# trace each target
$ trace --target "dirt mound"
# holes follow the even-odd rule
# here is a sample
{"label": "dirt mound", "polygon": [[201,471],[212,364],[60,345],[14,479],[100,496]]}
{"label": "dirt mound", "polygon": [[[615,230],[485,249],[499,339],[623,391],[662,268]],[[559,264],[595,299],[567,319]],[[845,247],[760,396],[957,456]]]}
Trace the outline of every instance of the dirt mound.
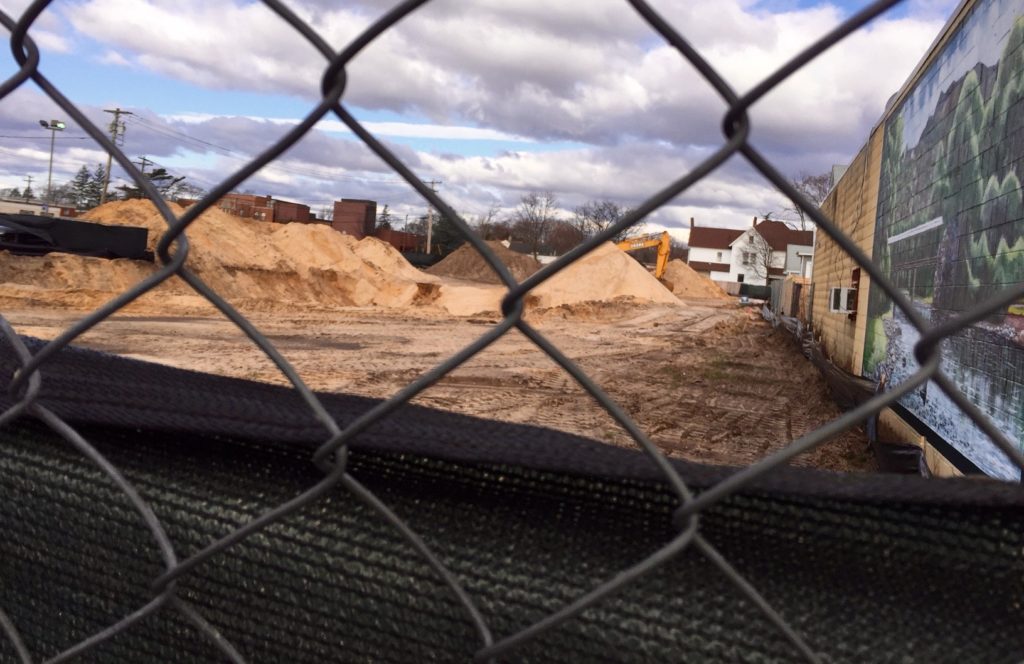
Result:
{"label": "dirt mound", "polygon": [[540,285],[531,292],[533,307],[546,308],[610,300],[621,297],[629,297],[648,302],[681,305],[680,300],[670,292],[641,265],[635,260],[611,243],[605,243]]}
{"label": "dirt mound", "polygon": [[[624,310],[653,303],[684,306],[683,302],[650,275],[642,265],[612,243],[605,243],[533,290],[526,297],[526,310],[541,316],[556,315],[562,318],[578,316],[586,319],[598,305],[603,309],[620,307]],[[503,286],[491,286],[462,280],[445,280],[434,303],[457,317],[499,313],[506,290]]]}
{"label": "dirt mound", "polygon": [[718,286],[713,282],[695,271],[686,263],[678,258],[669,262],[662,280],[666,287],[679,297],[714,299],[730,299],[728,295]]}
{"label": "dirt mound", "polygon": [[[467,242],[427,270],[430,274],[487,283],[498,284],[502,283],[497,274],[484,260],[480,254]],[[540,268],[541,264],[533,257],[513,251],[497,241],[487,241],[486,244],[490,247],[518,281],[522,281]]]}
{"label": "dirt mound", "polygon": [[[670,292],[635,260],[610,243],[605,243],[532,290],[526,297],[527,310],[542,316],[578,317],[587,318],[597,306],[610,317],[610,310],[621,309],[623,314],[639,306],[646,306],[653,303],[684,306],[682,302]],[[504,287],[446,278],[435,304],[452,314],[464,316],[497,313],[500,309],[500,303],[507,291]]]}
{"label": "dirt mound", "polygon": [[[391,246],[373,238],[358,241],[322,225],[298,224],[281,225],[242,219],[213,208],[199,217],[186,231],[191,245],[186,266],[228,301],[247,309],[260,309],[303,306],[324,307],[372,305],[401,308],[414,303],[439,280],[416,270]],[[60,306],[91,308],[121,292],[157,269],[156,265],[135,261],[113,261],[63,254],[29,257],[1,254],[0,259],[0,280],[5,284],[0,296],[7,301],[51,301]],[[141,226],[150,230],[149,245],[152,249],[167,226],[153,205],[147,200],[110,202],[83,215],[84,219],[104,224]],[[182,296],[192,296],[192,291],[177,278],[156,288],[133,308],[161,309],[184,303]],[[179,215],[184,209],[171,203],[172,212]]]}
{"label": "dirt mound", "polygon": [[[505,288],[481,282],[497,282],[497,277],[469,245],[459,249],[433,270],[462,278],[442,278],[416,270],[391,245],[370,237],[359,241],[320,224],[274,224],[238,218],[213,208],[199,217],[187,230],[190,248],[186,266],[227,301],[250,312],[366,306],[396,307],[425,306],[462,316],[498,312]],[[107,260],[62,254],[39,257],[15,256],[0,252],[0,302],[9,308],[49,303],[53,306],[89,310],[124,291],[158,269],[156,264],[126,260]],[[592,309],[595,302],[613,303],[619,297],[639,302],[682,305],[680,301],[633,259],[611,244],[605,244],[542,284],[526,297],[530,310],[558,307]],[[153,248],[168,226],[148,200],[115,201],[89,211],[83,219],[109,224],[141,226],[150,230],[149,247]],[[173,278],[134,303],[130,309],[137,312],[189,311],[209,307],[179,279]],[[510,251],[499,243],[489,243],[518,279],[525,279],[540,266],[533,258]],[[180,215],[184,209],[172,204],[172,212]]]}

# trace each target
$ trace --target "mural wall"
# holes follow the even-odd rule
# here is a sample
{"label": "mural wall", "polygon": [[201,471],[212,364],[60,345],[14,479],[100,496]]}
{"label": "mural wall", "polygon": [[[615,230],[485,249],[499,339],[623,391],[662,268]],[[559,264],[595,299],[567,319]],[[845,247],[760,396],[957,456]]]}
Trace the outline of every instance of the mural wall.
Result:
{"label": "mural wall", "polygon": [[[1012,284],[1024,282],[1024,212],[1021,183],[1024,172],[1024,0],[983,0],[977,3],[901,105],[890,115],[885,125],[873,256],[924,317],[936,325]],[[1014,441],[1024,450],[1024,303],[1019,303],[944,342],[943,370]],[[1018,478],[1020,473],[933,383],[904,398],[903,405],[986,473],[1001,478]],[[890,384],[902,381],[918,368],[911,349],[918,339],[905,317],[877,287],[872,285],[869,300],[863,374],[877,378],[886,373]]]}

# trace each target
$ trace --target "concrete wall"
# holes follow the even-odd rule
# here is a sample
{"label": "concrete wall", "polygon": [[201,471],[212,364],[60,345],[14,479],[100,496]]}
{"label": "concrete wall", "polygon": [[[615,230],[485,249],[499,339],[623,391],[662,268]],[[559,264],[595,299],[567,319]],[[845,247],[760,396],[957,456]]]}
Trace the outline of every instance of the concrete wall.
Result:
{"label": "concrete wall", "polygon": [[[819,228],[816,238],[815,259],[813,265],[812,325],[828,357],[839,366],[853,374],[861,375],[867,322],[865,314],[868,304],[870,277],[861,270],[858,294],[858,315],[851,319],[849,315],[828,313],[828,299],[830,287],[852,287],[854,270],[859,266]],[[874,240],[883,132],[877,127],[822,205],[822,211],[855,241],[856,245],[870,257]],[[922,448],[928,468],[935,476],[954,476],[962,474],[926,440],[925,436],[889,409],[884,409],[879,418],[880,436],[882,440],[914,443]]]}
{"label": "concrete wall", "polygon": [[[865,330],[865,317],[860,315],[851,318],[848,314],[829,313],[828,308],[829,290],[835,287],[854,287],[854,270],[859,266],[820,228],[816,236],[812,280],[815,285],[813,303],[813,326],[822,343],[826,356],[846,371],[859,375],[861,371]],[[871,136],[821,206],[823,212],[870,257],[873,244],[879,181],[879,170],[883,132],[878,128]],[[858,288],[858,311],[866,311],[869,277],[862,271]]]}

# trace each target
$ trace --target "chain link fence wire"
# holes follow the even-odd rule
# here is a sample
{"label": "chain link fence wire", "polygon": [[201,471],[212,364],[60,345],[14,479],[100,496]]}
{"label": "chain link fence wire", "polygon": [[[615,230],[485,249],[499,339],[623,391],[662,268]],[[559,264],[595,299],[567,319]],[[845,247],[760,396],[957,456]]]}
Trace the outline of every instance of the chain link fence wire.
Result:
{"label": "chain link fence wire", "polygon": [[[245,649],[229,638],[273,581],[237,571],[240,585],[253,593],[250,605],[222,598],[232,610],[209,608],[204,595],[229,592],[224,586],[198,584],[216,565],[256,564],[267,541],[316,553],[358,577],[372,572],[347,568],[344,551],[331,559],[339,542],[307,540],[294,523],[300,517],[328,523],[360,513],[382,525],[388,546],[373,553],[380,575],[390,575],[394,552],[404,550],[419,558],[416,587],[389,598],[396,612],[425,592],[434,611],[449,617],[438,638],[458,640],[477,662],[525,660],[533,645],[557,640],[560,626],[608,611],[640,592],[668,598],[696,593],[695,587],[655,588],[681,565],[699,565],[699,576],[717,583],[701,612],[733,613],[770,631],[761,661],[833,661],[823,653],[828,642],[846,637],[822,634],[779,610],[762,588],[778,596],[785,581],[739,571],[738,558],[752,568],[743,546],[716,547],[703,519],[746,504],[744,490],[781,472],[780,466],[859,423],[930,380],[935,382],[1018,467],[1024,468],[1022,452],[942,372],[939,348],[945,338],[1024,297],[1024,285],[1015,285],[953,319],[933,328],[857,245],[794,188],[756,147],[748,110],[804,65],[897,3],[893,0],[875,1],[818,40],[745,94],[738,94],[679,31],[642,0],[628,0],[633,9],[711,85],[724,102],[723,143],[711,156],[643,202],[620,221],[520,283],[452,208],[354,117],[344,104],[348,65],[373,41],[429,1],[405,0],[386,13],[339,52],[280,1],[263,0],[263,5],[317,49],[325,61],[319,103],[284,136],[177,218],[130,159],[47,78],[28,30],[51,2],[36,0],[18,18],[0,13],[19,70],[0,86],[0,100],[31,81],[106,150],[160,211],[168,226],[155,249],[162,267],[47,342],[33,347],[0,318],[0,333],[16,358],[17,370],[6,376],[10,406],[0,415],[0,431],[7,430],[10,454],[30,459],[39,446],[15,444],[25,431],[63,441],[67,447],[36,467],[25,487],[40,486],[49,474],[65,490],[36,497],[57,505],[81,489],[83,460],[109,482],[88,550],[68,553],[71,566],[97,566],[110,582],[101,590],[71,576],[48,580],[66,590],[68,606],[120,607],[120,617],[100,629],[68,610],[40,626],[21,616],[33,599],[6,584],[0,596],[0,626],[9,641],[5,657],[19,662],[64,661],[74,658],[247,661],[245,650],[273,649],[270,634],[278,630],[304,634],[285,611],[266,626],[250,626]],[[532,289],[681,194],[736,155],[741,155],[800,208],[861,267],[921,334],[915,353],[921,368],[906,381],[744,469],[706,481],[698,492],[682,477],[679,464],[669,462],[625,410],[543,334],[523,319],[524,299]],[[188,268],[188,227],[199,215],[287,150],[329,114],[336,117],[461,232],[507,287],[500,323],[393,395],[342,423],[259,329]],[[516,585],[484,591],[483,570],[515,563],[513,554],[465,563],[444,536],[444,527],[431,505],[396,494],[394,459],[355,460],[350,452],[354,440],[389,422],[411,399],[515,328],[570,375],[637,443],[666,493],[654,499],[664,518],[646,556],[603,571],[604,580],[581,593],[532,598],[534,619],[519,625],[495,617],[495,594],[516,594]],[[114,432],[92,428],[88,438],[40,400],[45,367],[55,365],[77,338],[162,282],[181,278],[229,319],[276,365],[319,428],[318,445],[305,472],[294,473],[285,491],[268,478],[257,496],[237,496],[228,513],[185,528],[181,509],[156,511],[153,504],[175,505],[167,480],[148,475]],[[416,619],[375,646],[345,635],[372,618],[342,604],[332,604],[340,649],[322,657],[406,662],[411,658],[387,653],[397,643],[412,643],[422,659],[451,659],[415,634]],[[480,471],[464,484],[477,492],[515,479],[524,504],[539,500],[524,487],[546,482],[569,496],[573,488],[539,476],[505,471]],[[21,513],[40,522],[21,524],[37,538],[39,551],[71,523],[46,522],[67,513],[23,505]],[[151,451],[167,469],[201,473],[180,466],[188,439],[153,433]],[[1006,515],[984,544],[1019,562],[1018,522]],[[125,564],[103,552],[106,529],[116,523],[139,560]],[[283,577],[298,574],[295,602],[326,591],[316,580],[316,567],[275,570]],[[640,518],[628,508],[644,490],[629,484],[621,495],[606,494],[608,513]],[[659,655],[630,648],[628,638],[620,650],[590,652],[586,659],[613,661]],[[872,508],[870,519],[900,527],[899,498],[890,495],[891,505]],[[74,644],[48,654],[22,634],[42,632]],[[661,625],[657,608],[633,617],[635,633],[675,627]],[[443,462],[420,462],[424,487],[452,469]],[[274,465],[278,451],[252,444],[242,452]],[[178,645],[179,651],[147,650],[146,637]],[[1001,577],[1019,605],[1020,574]],[[581,535],[594,548],[631,547]],[[140,635],[132,651],[117,650],[131,632]],[[966,518],[949,532],[983,530]],[[796,514],[782,529],[802,532]],[[147,588],[130,583],[140,573],[151,581]],[[949,505],[938,511],[955,520],[958,509]],[[984,617],[1006,627],[1006,617],[993,613]],[[851,660],[873,660],[862,652],[846,652]],[[589,515],[591,526],[607,527],[599,515]],[[218,468],[210,468],[207,480],[218,482]],[[22,563],[40,564],[38,550]],[[170,638],[154,625],[169,622]],[[488,507],[501,515],[507,504]],[[854,527],[864,516],[847,516]],[[962,633],[970,648],[978,643]]]}

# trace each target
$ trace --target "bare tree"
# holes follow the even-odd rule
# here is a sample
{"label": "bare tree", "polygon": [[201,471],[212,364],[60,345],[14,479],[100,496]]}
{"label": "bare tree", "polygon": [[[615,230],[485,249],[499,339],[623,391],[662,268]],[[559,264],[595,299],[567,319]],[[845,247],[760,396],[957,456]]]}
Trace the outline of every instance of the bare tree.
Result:
{"label": "bare tree", "polygon": [[[574,209],[574,216],[571,223],[584,238],[591,237],[601,232],[621,220],[630,210],[610,200],[590,201]],[[642,233],[642,225],[637,225],[618,232],[610,240],[617,242],[629,236]]]}
{"label": "bare tree", "polygon": [[536,258],[551,226],[556,219],[556,199],[551,192],[532,192],[521,197],[520,203],[512,214],[513,230],[514,236],[528,245],[532,255]]}
{"label": "bare tree", "polygon": [[688,245],[682,241],[673,237],[671,240],[670,249],[670,259],[680,259],[685,262],[687,259],[689,251]]}
{"label": "bare tree", "polygon": [[509,223],[500,219],[501,207],[496,203],[492,203],[487,212],[478,216],[472,223],[478,235],[485,240],[503,240],[508,239],[511,229]]}
{"label": "bare tree", "polygon": [[560,256],[569,251],[581,243],[585,238],[575,224],[569,221],[558,219],[553,222],[546,235],[546,243],[556,256]]}
{"label": "bare tree", "polygon": [[[813,176],[802,171],[798,176],[790,180],[790,184],[811,203],[816,206],[820,206],[829,192],[831,183],[831,173],[824,173]],[[808,225],[813,222],[803,209],[792,203],[785,209],[796,214],[799,220],[801,230],[808,230]]]}

